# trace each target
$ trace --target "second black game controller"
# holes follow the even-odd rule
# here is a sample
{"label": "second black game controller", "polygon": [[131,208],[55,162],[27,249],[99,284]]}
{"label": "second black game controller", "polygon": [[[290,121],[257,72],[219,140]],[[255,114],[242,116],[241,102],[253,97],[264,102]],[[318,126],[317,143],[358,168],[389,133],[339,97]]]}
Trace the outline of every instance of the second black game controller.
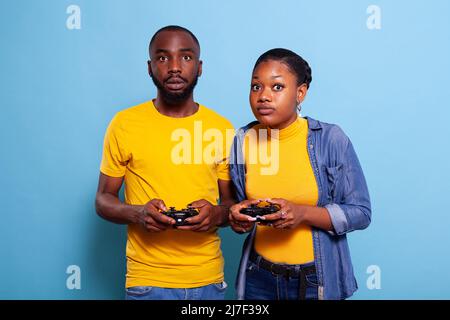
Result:
{"label": "second black game controller", "polygon": [[270,203],[267,205],[261,206],[257,204],[252,204],[248,207],[240,209],[240,213],[248,215],[257,219],[258,222],[264,222],[264,219],[260,219],[265,215],[266,215],[274,213],[280,210],[280,206],[276,204]]}

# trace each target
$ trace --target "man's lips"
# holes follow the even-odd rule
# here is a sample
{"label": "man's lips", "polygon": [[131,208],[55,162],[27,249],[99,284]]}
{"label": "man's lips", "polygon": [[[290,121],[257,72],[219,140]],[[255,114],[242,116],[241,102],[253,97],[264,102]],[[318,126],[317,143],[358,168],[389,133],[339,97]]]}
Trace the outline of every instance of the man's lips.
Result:
{"label": "man's lips", "polygon": [[269,106],[263,105],[257,107],[257,112],[261,115],[268,115],[272,114],[275,110],[275,109]]}
{"label": "man's lips", "polygon": [[182,89],[184,87],[186,83],[183,79],[179,78],[169,78],[169,79],[165,81],[166,87],[170,90],[174,90],[174,91]]}

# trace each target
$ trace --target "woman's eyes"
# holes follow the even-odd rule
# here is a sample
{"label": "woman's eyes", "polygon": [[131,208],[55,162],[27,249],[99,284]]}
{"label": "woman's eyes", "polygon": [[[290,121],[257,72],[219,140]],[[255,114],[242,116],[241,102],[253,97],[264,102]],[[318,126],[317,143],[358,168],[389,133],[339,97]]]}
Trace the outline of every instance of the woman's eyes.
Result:
{"label": "woman's eyes", "polygon": [[275,84],[273,87],[274,90],[277,91],[281,91],[284,87],[283,85],[279,84]]}
{"label": "woman's eyes", "polygon": [[168,58],[164,56],[162,56],[158,58],[159,61],[164,62],[168,60]]}
{"label": "woman's eyes", "polygon": [[187,55],[185,56],[183,56],[183,58],[185,61],[189,61],[192,60],[192,57]]}
{"label": "woman's eyes", "polygon": [[[274,84],[276,85],[272,85],[274,86],[272,87],[274,91],[281,91],[284,87],[284,85],[278,84]],[[261,86],[257,84],[255,84],[251,86],[251,90],[253,91],[257,91],[261,89]]]}

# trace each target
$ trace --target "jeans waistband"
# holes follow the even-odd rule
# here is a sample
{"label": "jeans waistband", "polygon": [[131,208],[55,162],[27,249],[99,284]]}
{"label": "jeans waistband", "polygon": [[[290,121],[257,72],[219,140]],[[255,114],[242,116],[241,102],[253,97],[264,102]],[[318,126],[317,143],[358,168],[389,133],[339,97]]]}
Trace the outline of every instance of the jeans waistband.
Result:
{"label": "jeans waistband", "polygon": [[315,274],[316,272],[315,264],[310,265],[306,265],[296,264],[298,265],[280,264],[274,263],[265,259],[253,250],[251,251],[249,259],[260,267],[271,272],[272,274],[286,276],[284,277],[298,278],[299,284],[299,293],[298,298],[301,300],[305,300],[306,298],[307,283],[306,276],[311,274]]}
{"label": "jeans waistband", "polygon": [[253,249],[250,255],[250,260],[259,266],[259,267],[271,272],[276,275],[280,275],[288,277],[294,277],[292,278],[300,277],[302,272],[304,275],[308,275],[316,273],[316,269],[314,264],[310,265],[298,265],[280,264],[274,263],[264,258],[257,253]]}

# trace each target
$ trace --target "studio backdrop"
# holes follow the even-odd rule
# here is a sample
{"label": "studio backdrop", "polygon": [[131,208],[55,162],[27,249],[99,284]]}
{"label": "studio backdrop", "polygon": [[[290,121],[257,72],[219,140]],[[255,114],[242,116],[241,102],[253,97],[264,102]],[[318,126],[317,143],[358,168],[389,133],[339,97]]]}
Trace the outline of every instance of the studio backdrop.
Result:
{"label": "studio backdrop", "polygon": [[[269,48],[282,47],[296,51],[308,61],[312,69],[313,80],[301,113],[340,126],[352,140],[366,176],[372,203],[372,223],[367,230],[350,233],[348,238],[359,289],[351,299],[450,299],[449,211],[448,207],[450,172],[449,123],[450,79],[450,2],[446,0],[338,0],[221,1],[199,0],[188,1],[118,0],[2,0],[0,4],[1,64],[0,81],[0,135],[2,179],[0,194],[0,299],[124,299],[126,226],[109,223],[97,216],[94,206],[105,129],[115,113],[155,97],[155,88],[147,73],[148,43],[154,32],[163,26],[174,24],[189,28],[200,40],[203,72],[195,92],[195,99],[229,119],[236,128],[254,120],[248,101],[251,71],[258,56]],[[234,299],[234,283],[244,236],[223,228],[220,233],[225,261],[225,279],[229,286],[227,298]]]}

